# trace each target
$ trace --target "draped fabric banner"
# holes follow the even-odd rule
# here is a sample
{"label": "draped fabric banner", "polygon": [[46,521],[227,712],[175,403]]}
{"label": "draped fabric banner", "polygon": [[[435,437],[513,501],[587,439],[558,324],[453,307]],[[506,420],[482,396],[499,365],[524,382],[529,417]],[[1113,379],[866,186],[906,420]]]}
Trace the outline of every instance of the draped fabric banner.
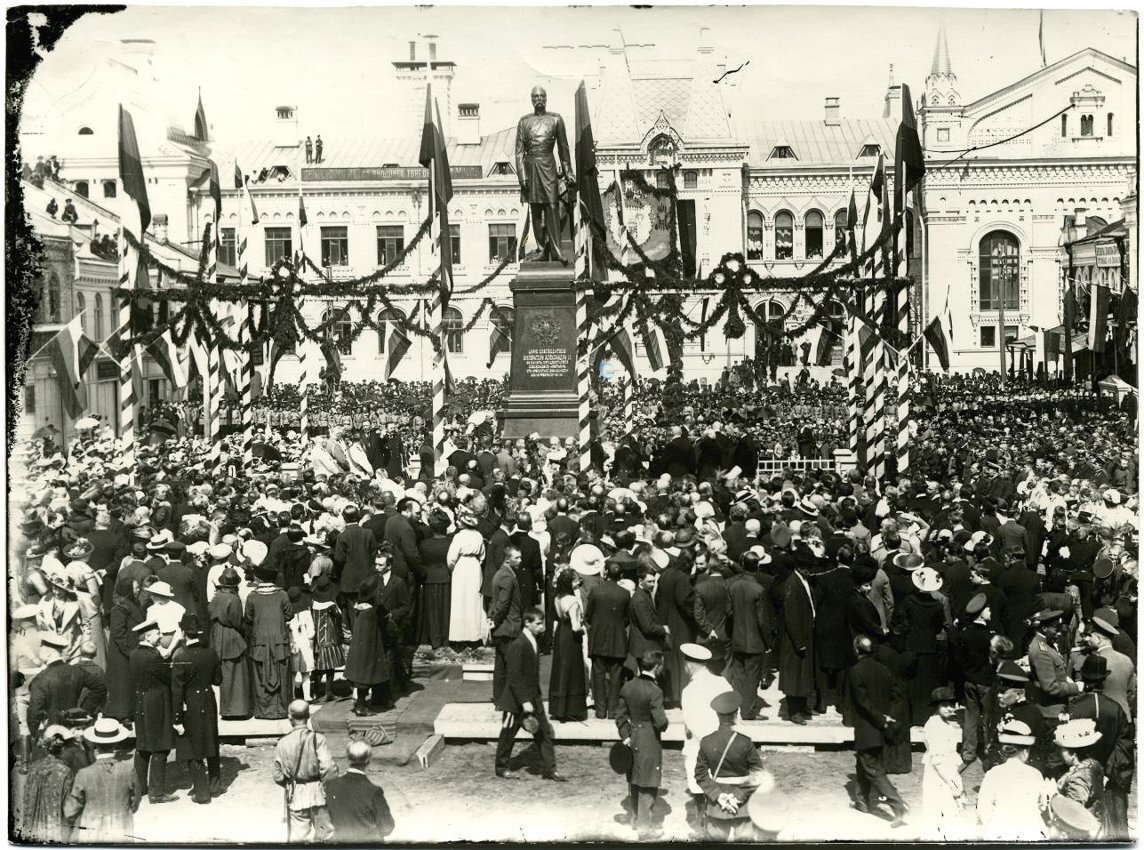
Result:
{"label": "draped fabric banner", "polygon": [[642,186],[625,172],[621,172],[623,195],[623,210],[619,210],[614,187],[602,194],[608,248],[617,256],[621,256],[624,249],[628,244],[622,233],[621,226],[626,226],[628,232],[638,247],[653,261],[660,261],[669,257],[675,249],[676,211],[671,192]]}

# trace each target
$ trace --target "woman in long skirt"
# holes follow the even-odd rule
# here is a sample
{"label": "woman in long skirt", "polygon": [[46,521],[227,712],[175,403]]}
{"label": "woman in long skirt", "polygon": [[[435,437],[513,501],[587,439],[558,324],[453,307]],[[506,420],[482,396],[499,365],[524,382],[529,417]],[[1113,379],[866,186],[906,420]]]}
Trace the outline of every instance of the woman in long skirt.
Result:
{"label": "woman in long skirt", "polygon": [[367,716],[375,713],[366,702],[373,689],[373,701],[381,703],[381,710],[386,711],[393,707],[392,697],[388,685],[391,675],[384,635],[385,628],[384,613],[380,611],[377,602],[379,587],[377,575],[371,575],[364,580],[359,588],[353,616],[353,632],[345,668],[345,677],[354,687],[357,693],[351,712],[357,716]]}
{"label": "woman in long skirt", "polygon": [[552,719],[562,721],[577,721],[587,719],[586,672],[583,654],[583,627],[580,603],[575,594],[575,580],[578,574],[571,568],[563,570],[555,579],[555,603],[556,623],[552,647],[552,664],[549,688],[549,714]]}
{"label": "woman in long skirt", "polygon": [[314,654],[315,629],[310,606],[310,600],[304,597],[302,588],[297,586],[289,588],[288,595],[291,606],[292,616],[289,622],[291,651],[292,655],[292,675],[300,676],[302,698],[307,702],[312,702],[311,683],[311,672],[314,668],[315,659]]}
{"label": "woman in long skirt", "polygon": [[926,749],[923,759],[922,793],[923,823],[922,832],[918,837],[922,840],[943,841],[956,841],[969,839],[961,811],[964,794],[960,771],[961,761],[958,750],[962,735],[962,728],[956,717],[955,695],[950,687],[939,687],[932,692],[930,704],[934,711],[923,727]]}
{"label": "woman in long skirt", "polygon": [[219,704],[221,718],[249,718],[254,712],[252,682],[247,643],[244,635],[243,608],[237,591],[242,580],[234,569],[228,567],[219,578],[217,591],[208,604],[208,612],[211,624],[210,645],[220,657],[222,676]]}
{"label": "woman in long skirt", "polygon": [[425,571],[425,579],[421,589],[422,597],[420,608],[421,614],[417,639],[419,645],[426,644],[435,649],[445,646],[449,638],[451,591],[451,579],[448,564],[448,556],[453,537],[447,534],[450,522],[447,514],[435,510],[429,517],[429,526],[432,536],[421,543],[420,550]]}
{"label": "woman in long skirt", "polygon": [[255,571],[258,583],[245,601],[244,620],[249,635],[254,691],[255,716],[264,719],[282,719],[287,717],[287,706],[293,698],[292,677],[290,671],[290,643],[288,623],[292,615],[292,607],[286,592],[276,585],[277,572],[274,568],[258,566]]}
{"label": "woman in long skirt", "polygon": [[133,723],[135,695],[129,660],[131,652],[139,646],[139,633],[134,631],[135,627],[144,621],[145,615],[142,607],[137,600],[138,584],[128,575],[116,583],[115,601],[108,614],[110,634],[108,645],[106,677],[108,694],[103,714],[128,724]]}
{"label": "woman in long skirt", "polygon": [[477,527],[478,519],[472,512],[462,507],[458,512],[459,529],[454,536],[448,549],[447,564],[451,574],[450,613],[448,638],[450,643],[467,643],[474,644],[482,640],[487,630],[481,593],[482,567],[485,555],[485,541]]}
{"label": "woman in long skirt", "polygon": [[[314,671],[312,675],[312,694],[315,699],[322,693],[327,703],[334,700],[332,685],[336,669],[345,666],[345,654],[343,646],[343,629],[341,612],[336,603],[338,587],[324,571],[315,578],[312,595],[311,608],[314,624]],[[324,690],[320,689],[324,679],[325,683]]]}

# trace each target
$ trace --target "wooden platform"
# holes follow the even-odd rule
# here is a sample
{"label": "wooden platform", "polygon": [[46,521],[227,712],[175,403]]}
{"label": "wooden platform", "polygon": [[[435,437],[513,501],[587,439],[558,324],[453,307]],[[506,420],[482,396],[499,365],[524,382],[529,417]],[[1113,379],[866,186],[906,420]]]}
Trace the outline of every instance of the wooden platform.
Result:
{"label": "wooden platform", "polygon": [[[735,728],[750,736],[756,744],[783,746],[846,746],[853,742],[853,729],[843,725],[837,715],[833,712],[815,718],[804,726],[773,718],[753,721],[740,721]],[[443,706],[434,723],[434,731],[448,740],[494,740],[499,736],[502,714],[490,704],[450,703]],[[563,723],[552,721],[557,742],[608,743],[619,739],[615,721],[593,718],[584,721]],[[666,743],[682,743],[684,735],[682,712],[678,709],[669,709],[667,713],[669,724],[661,739]],[[917,743],[924,741],[922,730],[914,727],[911,736],[912,742]],[[531,739],[530,735],[522,729],[517,738]]]}

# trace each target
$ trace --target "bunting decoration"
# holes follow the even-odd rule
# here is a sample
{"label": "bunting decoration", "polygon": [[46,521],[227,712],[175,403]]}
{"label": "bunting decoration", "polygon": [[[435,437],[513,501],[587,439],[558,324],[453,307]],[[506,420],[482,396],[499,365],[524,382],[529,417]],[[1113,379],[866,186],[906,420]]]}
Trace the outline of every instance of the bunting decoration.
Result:
{"label": "bunting decoration", "polygon": [[[940,365],[943,370],[948,372],[950,367],[950,349],[940,317],[936,316],[924,330],[924,335],[938,359]],[[1054,340],[1057,335],[1053,334]]]}
{"label": "bunting decoration", "polygon": [[[79,418],[87,408],[87,397],[86,386],[83,381],[80,360],[80,350],[82,341],[86,339],[82,330],[81,316],[77,315],[56,334],[46,346],[49,358],[56,372],[62,401],[67,415],[73,420]],[[85,348],[92,345],[89,339]]]}
{"label": "bunting decoration", "polygon": [[[408,335],[399,324],[395,324],[385,344],[385,357],[384,380],[389,381],[394,375],[400,363],[411,346],[411,341]],[[411,320],[417,323],[420,303],[414,309]]]}

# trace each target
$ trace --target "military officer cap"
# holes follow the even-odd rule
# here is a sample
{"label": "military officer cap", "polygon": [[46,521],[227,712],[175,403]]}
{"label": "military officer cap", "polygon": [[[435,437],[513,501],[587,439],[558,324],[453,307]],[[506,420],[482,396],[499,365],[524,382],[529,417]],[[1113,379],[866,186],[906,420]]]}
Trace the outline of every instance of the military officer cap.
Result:
{"label": "military officer cap", "polygon": [[712,657],[712,653],[710,649],[695,643],[685,643],[680,646],[680,651],[687,659],[700,662],[704,662],[709,661]]}
{"label": "military officer cap", "polygon": [[42,645],[62,649],[68,647],[70,642],[68,638],[62,635],[53,632],[49,632],[42,635],[40,640]]}
{"label": "military officer cap", "polygon": [[1029,680],[1029,674],[1016,663],[1009,660],[1001,662],[998,669],[998,677],[1003,680],[1014,683],[1027,683]]}
{"label": "military officer cap", "polygon": [[1064,612],[1058,610],[1044,609],[1033,615],[1032,620],[1035,624],[1040,624],[1060,619],[1064,616]]}
{"label": "military officer cap", "polygon": [[983,593],[976,593],[969,601],[966,606],[966,613],[972,615],[978,615],[987,605],[987,596]]}
{"label": "military officer cap", "polygon": [[731,691],[719,695],[712,700],[710,704],[717,714],[722,715],[730,715],[735,713],[740,707],[742,702],[741,697],[736,693]]}

